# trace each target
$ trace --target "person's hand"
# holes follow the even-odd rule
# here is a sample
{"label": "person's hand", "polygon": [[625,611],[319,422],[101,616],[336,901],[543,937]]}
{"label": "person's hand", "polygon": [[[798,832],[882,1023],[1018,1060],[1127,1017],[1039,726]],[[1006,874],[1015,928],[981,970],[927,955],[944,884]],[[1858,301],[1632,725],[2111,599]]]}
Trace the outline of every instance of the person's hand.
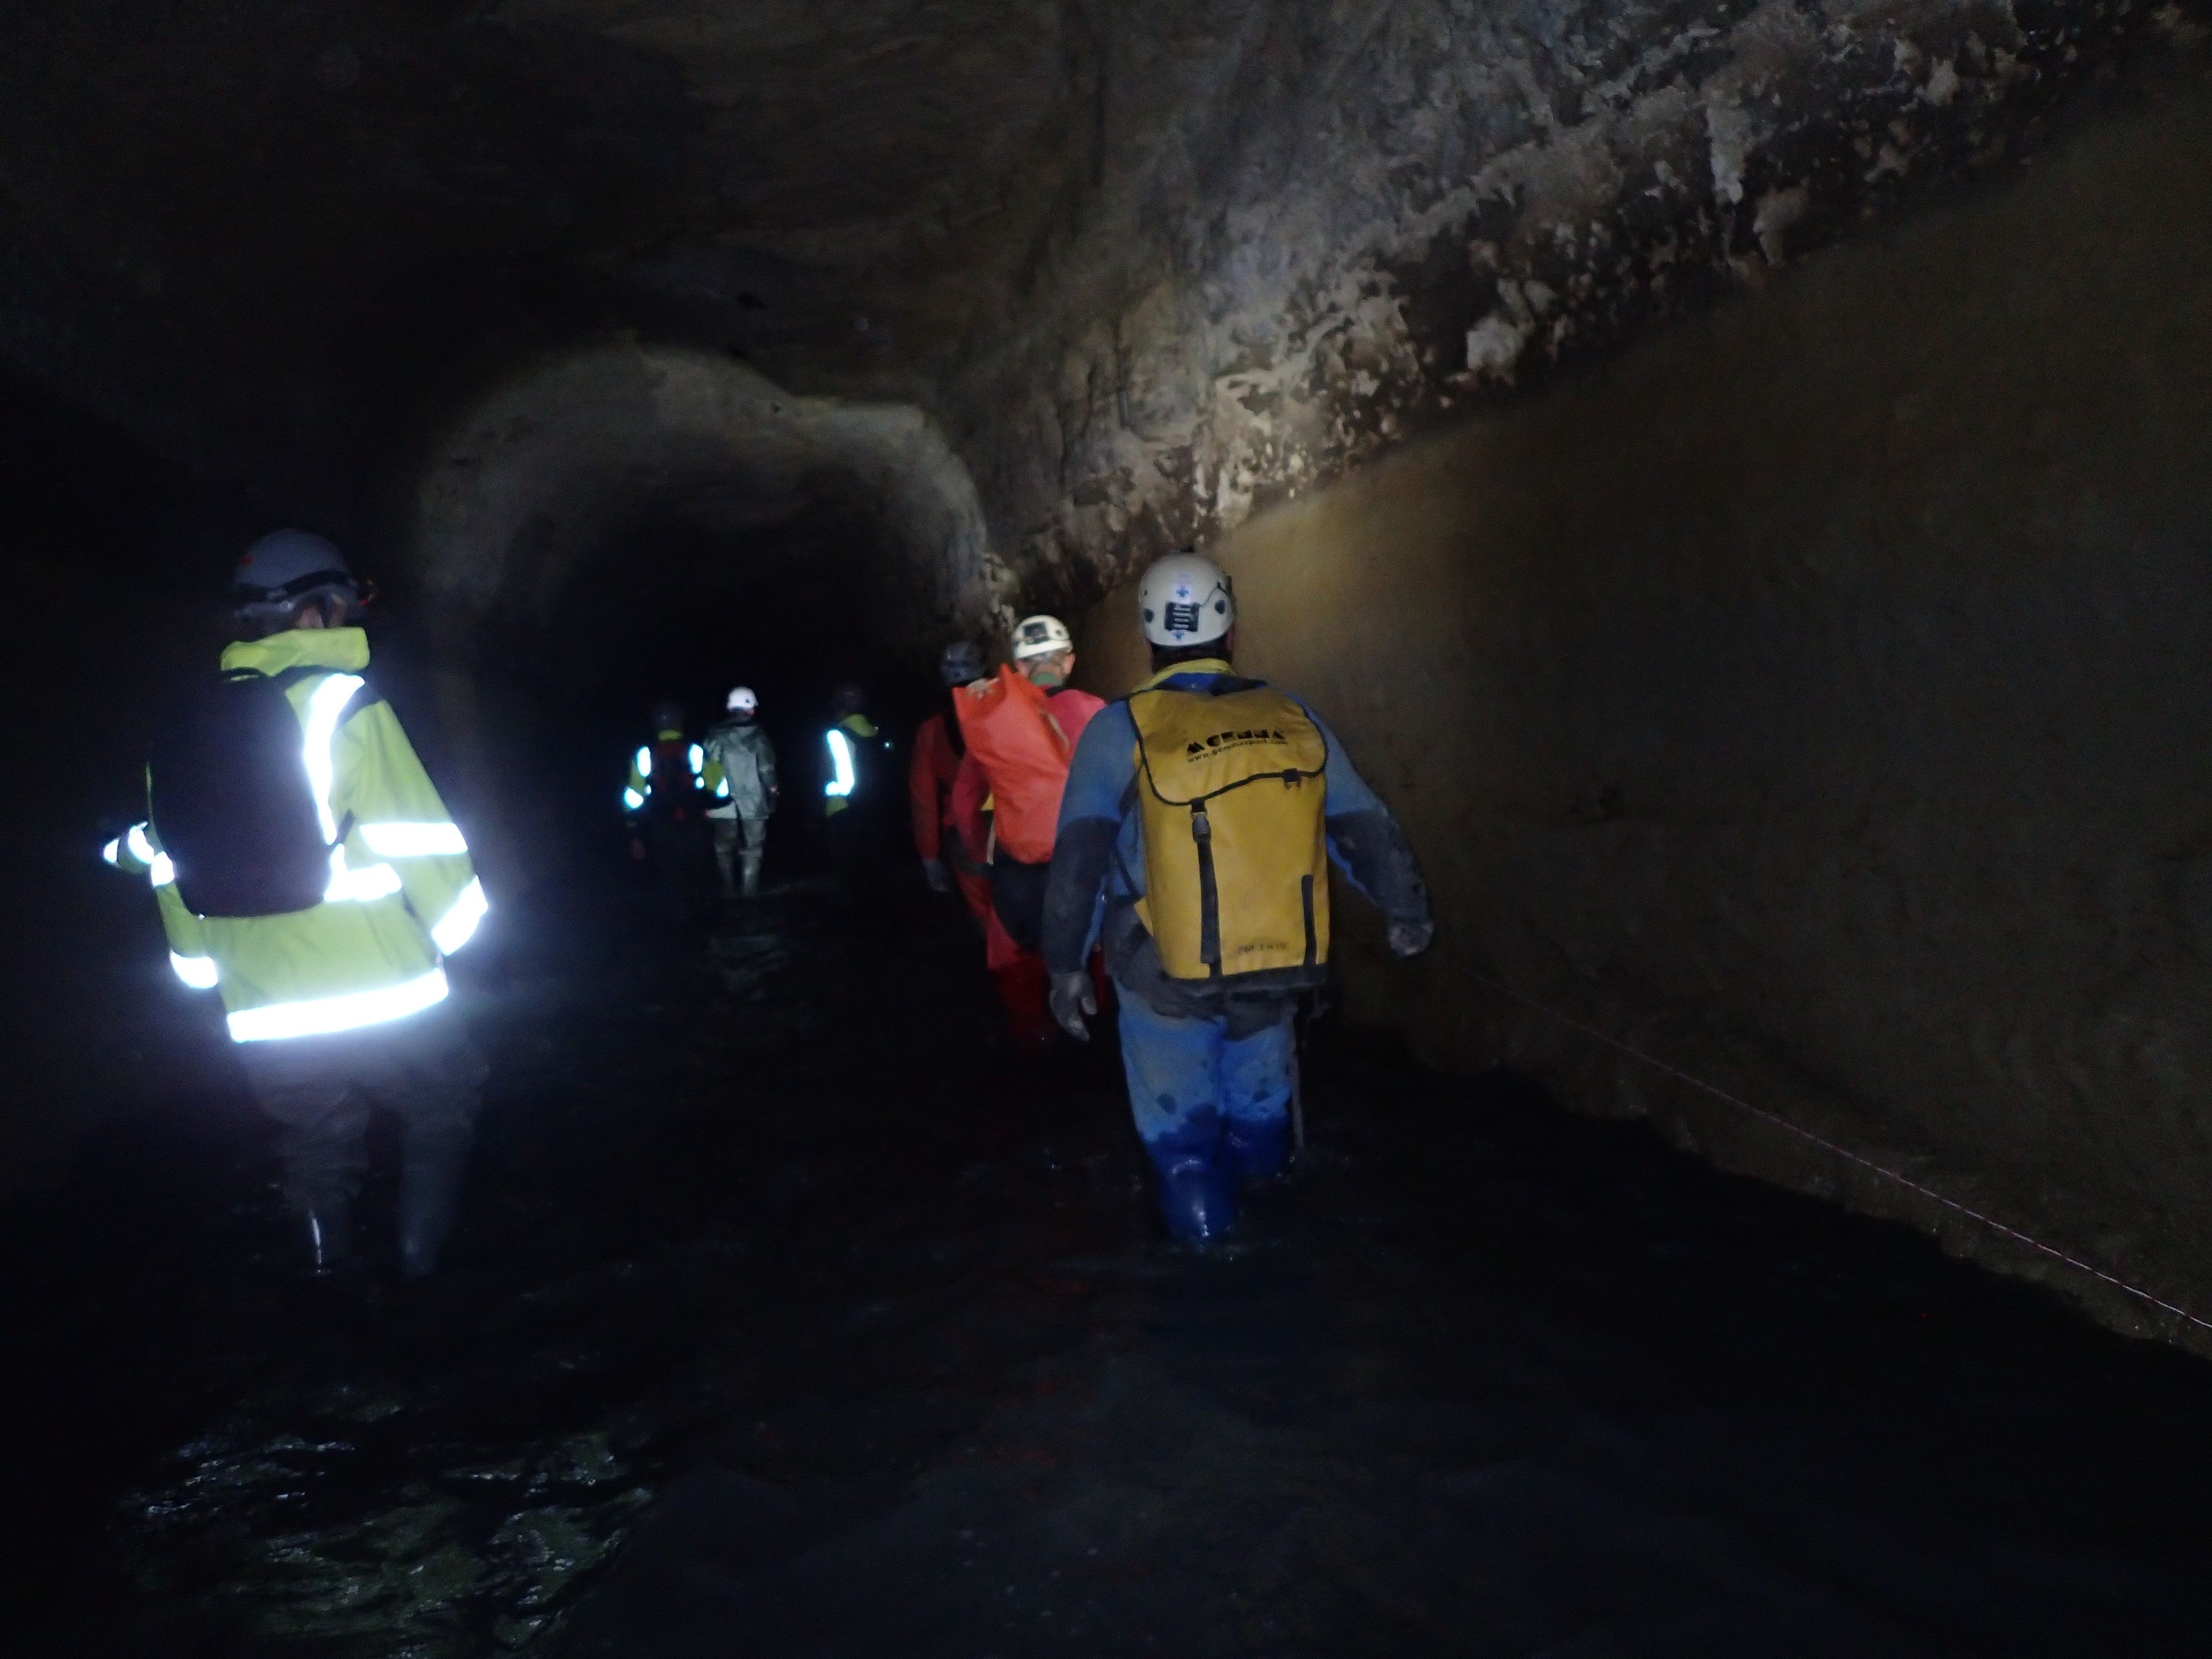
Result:
{"label": "person's hand", "polygon": [[647,850],[645,843],[641,838],[633,837],[629,843],[630,858],[636,861],[643,861],[647,856]]}
{"label": "person's hand", "polygon": [[1392,921],[1388,931],[1388,945],[1394,955],[1401,958],[1407,958],[1419,954],[1427,949],[1432,941],[1435,929],[1433,921],[1426,918],[1415,921]]}
{"label": "person's hand", "polygon": [[925,878],[932,891],[939,894],[947,894],[952,890],[952,880],[943,860],[936,858],[925,858],[921,861]]}
{"label": "person's hand", "polygon": [[1049,996],[1050,1012],[1057,1025],[1077,1041],[1087,1042],[1091,1036],[1085,1017],[1097,1015],[1097,1006],[1089,971],[1080,969],[1052,975]]}

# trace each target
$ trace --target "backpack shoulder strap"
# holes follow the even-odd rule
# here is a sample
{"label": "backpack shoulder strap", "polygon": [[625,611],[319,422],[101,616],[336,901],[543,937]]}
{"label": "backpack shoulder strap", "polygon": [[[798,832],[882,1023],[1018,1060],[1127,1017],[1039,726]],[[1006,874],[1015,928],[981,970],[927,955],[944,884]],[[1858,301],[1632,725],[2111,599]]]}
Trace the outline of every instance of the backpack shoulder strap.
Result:
{"label": "backpack shoulder strap", "polygon": [[374,681],[363,677],[363,682],[355,691],[340,712],[337,725],[342,727],[358,714],[386,701],[381,692]]}
{"label": "backpack shoulder strap", "polygon": [[1121,851],[1121,836],[1130,814],[1139,809],[1139,780],[1133,773],[1121,798],[1121,820],[1117,823],[1111,848],[1114,862],[1120,873],[1124,891],[1133,896],[1138,890],[1137,884]]}
{"label": "backpack shoulder strap", "polygon": [[[283,692],[302,682],[349,671],[317,665],[303,665],[264,676],[252,669],[227,671],[225,680],[235,683],[261,678]],[[386,700],[370,676],[358,675],[361,683],[339,713],[336,723],[339,727],[366,708]]]}

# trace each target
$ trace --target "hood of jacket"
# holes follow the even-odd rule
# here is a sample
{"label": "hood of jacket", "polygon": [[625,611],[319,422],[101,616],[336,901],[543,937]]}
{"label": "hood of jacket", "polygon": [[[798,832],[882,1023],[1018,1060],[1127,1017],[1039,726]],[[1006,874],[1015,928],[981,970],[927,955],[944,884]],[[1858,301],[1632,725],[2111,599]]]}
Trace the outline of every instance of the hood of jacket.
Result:
{"label": "hood of jacket", "polygon": [[274,676],[301,666],[325,668],[336,672],[361,672],[371,659],[366,631],[357,626],[332,629],[294,629],[258,639],[231,643],[222,653],[220,664],[226,672],[249,670]]}

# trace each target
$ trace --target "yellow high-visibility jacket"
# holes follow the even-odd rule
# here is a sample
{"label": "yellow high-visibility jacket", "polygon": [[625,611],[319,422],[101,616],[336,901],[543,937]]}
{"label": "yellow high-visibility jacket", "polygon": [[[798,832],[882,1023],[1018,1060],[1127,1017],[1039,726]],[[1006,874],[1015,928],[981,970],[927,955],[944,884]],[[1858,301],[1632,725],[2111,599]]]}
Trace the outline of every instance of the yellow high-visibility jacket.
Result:
{"label": "yellow high-visibility jacket", "polygon": [[[653,744],[641,745],[635,752],[623,798],[625,811],[634,816],[641,813],[650,802],[654,788],[654,750],[659,745],[683,743],[681,731],[666,731],[657,733]],[[692,788],[713,786],[704,748],[699,744],[690,744],[684,751]]]}
{"label": "yellow high-visibility jacket", "polygon": [[843,716],[825,732],[823,803],[824,817],[835,817],[848,809],[856,789],[861,787],[872,750],[889,748],[875,725],[865,714],[856,713]]}
{"label": "yellow high-visibility jacket", "polygon": [[441,960],[469,941],[489,908],[464,841],[388,703],[359,692],[370,648],[362,629],[293,630],[227,647],[222,667],[276,675],[303,666],[328,672],[301,675],[285,690],[301,726],[304,763],[331,850],[331,880],[323,902],[300,912],[258,917],[201,917],[185,907],[155,823],[140,823],[102,853],[118,868],[147,875],[155,888],[177,974],[189,985],[221,991],[233,1039],[243,1042],[328,1034],[382,1024],[433,1006],[448,994]]}

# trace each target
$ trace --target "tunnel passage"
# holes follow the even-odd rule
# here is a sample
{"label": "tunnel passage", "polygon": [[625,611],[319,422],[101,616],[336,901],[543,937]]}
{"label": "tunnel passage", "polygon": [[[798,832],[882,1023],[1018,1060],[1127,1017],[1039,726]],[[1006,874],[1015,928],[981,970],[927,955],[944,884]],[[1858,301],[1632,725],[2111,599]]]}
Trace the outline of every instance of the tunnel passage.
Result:
{"label": "tunnel passage", "polygon": [[[931,419],[913,406],[793,397],[723,354],[619,345],[572,353],[512,376],[454,422],[426,462],[416,495],[409,569],[453,738],[469,757],[470,787],[500,847],[528,845],[503,827],[544,807],[552,788],[568,808],[634,742],[653,701],[672,696],[685,702],[696,730],[717,714],[732,684],[749,682],[764,696],[769,722],[790,740],[818,717],[837,683],[859,681],[881,706],[912,701],[914,680],[943,635],[997,624],[997,571],[972,481]],[[552,769],[523,757],[558,756]]]}
{"label": "tunnel passage", "polygon": [[[500,1079],[457,1275],[427,1298],[318,1299],[285,1277],[261,1131],[204,1012],[168,981],[143,902],[79,858],[129,813],[154,659],[201,662],[222,564],[175,514],[84,582],[67,528],[41,530],[20,766],[43,781],[61,728],[112,753],[21,814],[37,1061],[108,1120],[9,1215],[3,1255],[35,1302],[1,1371],[27,1401],[32,1573],[70,1619],[174,1620],[212,1652],[593,1643],[629,1656],[641,1628],[803,1650],[852,1627],[914,1651],[1055,1649],[1065,1629],[1200,1651],[1747,1645],[1763,1651],[2184,1650],[2202,1625],[2203,1376],[1935,1259],[1925,1243],[1680,1162],[1633,1128],[1567,1121],[1498,1064],[1735,1168],[1940,1232],[1947,1247],[2054,1279],[2114,1325],[2199,1345],[2207,1292],[2205,771],[2205,310],[2203,5],[1456,3],[613,4],[141,6],[58,0],[0,22],[0,349],[48,395],[103,416],[253,520],[330,526],[391,583],[378,651],[495,892],[488,963],[455,972]],[[1313,1051],[1316,1157],[1256,1205],[1250,1250],[1199,1260],[1160,1249],[1110,1063],[1043,1076],[1001,1063],[970,932],[927,903],[903,848],[872,907],[799,890],[684,949],[655,936],[591,845],[647,701],[751,679],[797,710],[856,668],[927,690],[929,647],[1038,605],[1080,611],[1086,672],[1113,691],[1142,672],[1119,582],[1150,553],[1193,539],[1221,553],[1247,604],[1242,663],[1315,698],[1411,827],[1443,903],[1439,953],[1393,963],[1346,904],[1349,1017]],[[1771,1111],[1747,1121],[1655,1059]],[[100,648],[132,661],[70,697]]]}
{"label": "tunnel passage", "polygon": [[[981,508],[965,469],[928,417],[914,407],[795,397],[728,357],[677,349],[620,346],[577,351],[514,376],[475,404],[434,447],[417,494],[412,553],[430,604],[480,611],[495,602],[543,608],[596,541],[650,514],[736,529],[790,521],[817,503],[869,518],[888,562],[903,568],[896,601],[920,600],[945,622],[983,577],[986,540]],[[895,601],[888,594],[876,601],[868,625],[882,626]]]}

